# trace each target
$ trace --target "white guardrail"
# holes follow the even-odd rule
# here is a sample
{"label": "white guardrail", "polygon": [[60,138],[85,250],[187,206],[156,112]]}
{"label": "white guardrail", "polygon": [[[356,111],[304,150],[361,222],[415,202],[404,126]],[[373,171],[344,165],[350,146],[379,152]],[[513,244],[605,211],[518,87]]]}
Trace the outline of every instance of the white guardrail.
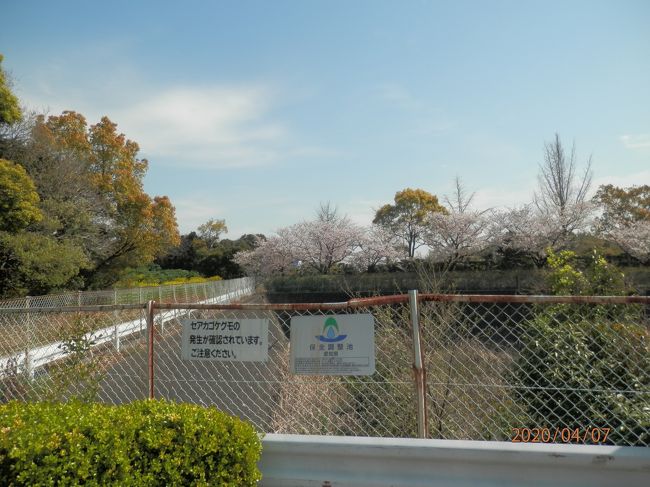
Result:
{"label": "white guardrail", "polygon": [[[10,370],[14,365],[19,372],[27,369],[32,376],[37,369],[65,357],[69,353],[65,350],[63,342],[54,342],[7,357],[0,358],[0,379],[5,371]],[[144,314],[140,318],[114,325],[88,333],[84,337],[96,347],[111,341],[119,351],[121,338],[146,330]],[[250,294],[254,293],[254,286],[239,289],[207,300],[199,301],[200,304],[223,304]],[[164,312],[160,312],[156,318],[161,325],[187,313],[187,311],[171,310]]]}
{"label": "white guardrail", "polygon": [[503,442],[316,436],[269,434],[262,439],[263,447],[259,467],[262,473],[261,487],[295,487],[300,486],[337,487],[341,486],[362,487],[422,487],[451,486],[483,487],[546,486],[551,487],[646,486],[650,485],[650,448],[557,444],[528,444]]}

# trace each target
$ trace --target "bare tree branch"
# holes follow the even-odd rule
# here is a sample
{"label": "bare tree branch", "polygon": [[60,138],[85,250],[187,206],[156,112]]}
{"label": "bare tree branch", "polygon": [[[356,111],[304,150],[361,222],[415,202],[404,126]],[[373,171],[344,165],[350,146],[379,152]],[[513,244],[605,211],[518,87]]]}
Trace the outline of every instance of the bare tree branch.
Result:
{"label": "bare tree branch", "polygon": [[476,193],[472,192],[468,197],[467,191],[460,177],[456,176],[454,180],[455,189],[451,197],[445,195],[444,200],[448,207],[453,211],[460,213],[464,213],[468,209],[472,202]]}
{"label": "bare tree branch", "polygon": [[576,176],[577,166],[575,144],[572,145],[571,150],[568,156],[557,132],[553,142],[545,143],[544,152],[544,162],[539,166],[540,172],[538,176],[539,187],[534,196],[534,203],[539,212],[544,216],[561,222],[563,232],[566,236],[582,226],[588,216],[590,204],[587,199],[587,194],[591,186],[592,176],[591,164],[592,160],[591,156],[588,158],[585,169],[581,177]]}

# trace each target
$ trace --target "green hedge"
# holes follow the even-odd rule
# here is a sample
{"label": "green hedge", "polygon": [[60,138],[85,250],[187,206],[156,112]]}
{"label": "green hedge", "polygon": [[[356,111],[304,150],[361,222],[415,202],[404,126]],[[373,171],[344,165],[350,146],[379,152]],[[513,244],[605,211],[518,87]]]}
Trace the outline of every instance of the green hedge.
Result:
{"label": "green hedge", "polygon": [[251,425],[212,408],[158,401],[142,401],[120,406],[73,403],[28,403],[12,402],[0,406],[0,484],[14,486],[117,485],[123,486],[192,485],[246,486],[255,485],[261,476],[256,465],[260,455],[261,441]]}

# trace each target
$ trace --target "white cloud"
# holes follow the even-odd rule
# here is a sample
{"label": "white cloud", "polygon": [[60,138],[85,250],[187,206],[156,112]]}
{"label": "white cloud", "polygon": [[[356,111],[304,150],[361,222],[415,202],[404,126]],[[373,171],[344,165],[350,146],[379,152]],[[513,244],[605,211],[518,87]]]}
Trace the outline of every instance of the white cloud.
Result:
{"label": "white cloud", "polygon": [[625,148],[630,149],[641,149],[650,148],[650,134],[638,134],[636,135],[623,135],[619,138],[623,144]]}
{"label": "white cloud", "polygon": [[142,156],[166,165],[212,169],[265,166],[279,161],[297,157],[318,157],[332,151],[314,146],[301,146],[287,127],[271,111],[276,108],[278,99],[269,87],[260,85],[242,85],[180,86],[157,89],[148,88],[140,82],[133,82],[138,87],[106,90],[94,97],[84,96],[84,89],[72,94],[64,89],[54,100],[49,94],[58,87],[42,86],[23,96],[29,107],[50,114],[57,114],[64,110],[74,110],[84,114],[91,125],[105,115],[118,124],[118,130],[139,143]]}
{"label": "white cloud", "polygon": [[496,209],[503,208],[514,208],[531,202],[535,188],[533,184],[527,187],[519,187],[518,189],[494,188],[477,190],[472,201],[472,207],[478,210],[482,210],[490,208]]}
{"label": "white cloud", "polygon": [[359,225],[366,226],[370,225],[375,215],[376,210],[386,203],[378,200],[355,200],[346,202],[339,207],[340,213],[347,216],[350,220]]}
{"label": "white cloud", "polygon": [[180,158],[186,164],[196,167],[212,168],[257,166],[272,163],[280,157],[282,146],[288,137],[288,131],[281,123],[269,120],[267,115],[270,108],[270,92],[264,88],[250,87],[212,87],[206,88],[186,87],[166,90],[143,98],[139,103],[117,112],[115,118],[126,133],[140,144],[143,153],[150,157],[162,156],[167,159]]}
{"label": "white cloud", "polygon": [[[247,233],[254,233],[273,234],[279,227],[287,226],[312,217],[313,212],[306,213],[305,207],[296,204],[295,200],[284,195],[272,196],[264,196],[263,204],[252,195],[244,199],[225,197],[223,192],[218,195],[208,191],[198,190],[186,195],[172,198],[181,235],[197,230],[198,226],[211,219],[224,219],[229,230],[226,237],[230,239],[236,239]],[[230,190],[241,191],[245,192],[245,189],[231,187]]]}
{"label": "white cloud", "polygon": [[219,206],[217,202],[206,197],[193,197],[182,197],[173,199],[177,221],[181,224],[179,230],[183,235],[196,230],[198,226],[213,218],[221,218],[225,212],[225,208]]}
{"label": "white cloud", "polygon": [[618,173],[612,175],[595,178],[592,183],[592,190],[593,194],[601,185],[611,184],[618,187],[624,188],[646,184],[650,184],[650,170],[644,170],[636,173],[622,174]]}

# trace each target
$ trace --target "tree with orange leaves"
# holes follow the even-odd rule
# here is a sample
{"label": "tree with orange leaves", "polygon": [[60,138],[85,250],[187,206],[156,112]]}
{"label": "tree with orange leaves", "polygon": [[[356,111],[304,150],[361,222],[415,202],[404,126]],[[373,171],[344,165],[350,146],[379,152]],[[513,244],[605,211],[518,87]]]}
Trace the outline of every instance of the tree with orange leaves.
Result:
{"label": "tree with orange leaves", "polygon": [[36,184],[45,215],[37,230],[60,239],[72,241],[83,249],[92,264],[85,277],[95,286],[110,285],[122,268],[147,264],[171,247],[178,244],[180,240],[173,206],[167,196],[151,198],[144,190],[142,182],[148,167],[148,160],[139,157],[139,145],[117,130],[117,125],[105,116],[96,124],[89,126],[84,116],[71,110],[56,116],[34,116],[29,136],[14,156],[26,169]]}
{"label": "tree with orange leaves", "polygon": [[447,213],[446,209],[439,203],[438,198],[425,190],[407,188],[396,193],[394,199],[394,204],[386,204],[377,210],[373,222],[385,228],[405,243],[409,257],[413,259],[416,249],[425,244],[424,237],[426,231],[425,220],[433,213]]}

